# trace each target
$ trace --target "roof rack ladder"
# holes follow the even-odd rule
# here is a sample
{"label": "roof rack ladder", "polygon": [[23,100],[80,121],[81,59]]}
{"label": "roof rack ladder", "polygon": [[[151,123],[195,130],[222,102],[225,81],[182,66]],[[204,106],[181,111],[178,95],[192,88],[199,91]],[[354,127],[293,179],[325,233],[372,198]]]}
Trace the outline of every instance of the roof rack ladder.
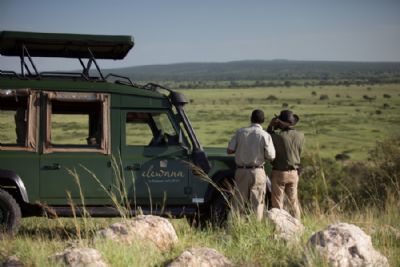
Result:
{"label": "roof rack ladder", "polygon": [[28,50],[24,44],[22,44],[22,49],[20,57],[21,61],[21,71],[22,77],[25,77],[25,71],[23,70],[26,70],[31,77],[32,74],[27,63],[25,61],[25,57],[27,57],[28,58],[32,68],[33,68],[37,76],[40,78],[40,75],[30,55]]}
{"label": "roof rack ladder", "polygon": [[84,68],[85,73],[86,71],[88,72],[90,67],[93,61],[93,63],[94,63],[99,74],[102,79],[102,80],[106,80],[105,79],[100,69],[92,52],[88,46],[88,51],[90,55],[90,56],[87,67],[88,68]]}

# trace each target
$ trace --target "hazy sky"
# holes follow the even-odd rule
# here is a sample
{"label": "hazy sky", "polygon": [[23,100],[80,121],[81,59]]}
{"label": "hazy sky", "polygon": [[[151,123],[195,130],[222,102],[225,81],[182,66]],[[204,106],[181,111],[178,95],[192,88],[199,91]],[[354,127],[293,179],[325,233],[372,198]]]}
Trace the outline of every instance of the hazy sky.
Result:
{"label": "hazy sky", "polygon": [[[249,59],[341,60],[339,61],[400,61],[400,0],[229,0],[141,0],[79,0],[26,0],[0,0],[0,30],[102,34],[134,35],[135,46],[124,61],[101,61],[103,67],[114,67],[182,62],[220,62]],[[38,61],[43,65],[39,69],[59,68],[72,68],[69,63],[62,66],[57,62]],[[19,64],[15,58],[11,64],[9,58],[0,57],[0,68],[13,68]]]}

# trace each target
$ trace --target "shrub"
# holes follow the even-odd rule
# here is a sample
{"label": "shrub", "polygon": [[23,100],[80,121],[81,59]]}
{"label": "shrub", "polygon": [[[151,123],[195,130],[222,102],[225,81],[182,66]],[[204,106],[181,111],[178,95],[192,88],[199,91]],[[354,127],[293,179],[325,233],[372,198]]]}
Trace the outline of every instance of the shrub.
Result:
{"label": "shrub", "polygon": [[328,159],[322,159],[316,154],[305,155],[302,159],[303,170],[301,176],[299,191],[299,197],[301,202],[304,207],[313,209],[317,208],[323,212],[332,210],[332,206],[340,210],[353,210],[371,206],[384,207],[392,195],[400,198],[400,135],[383,141],[377,142],[376,146],[369,153],[369,159],[362,162],[349,162],[344,164]]}
{"label": "shrub", "polygon": [[386,98],[391,98],[391,95],[387,94],[383,94],[383,97]]}
{"label": "shrub", "polygon": [[350,159],[350,156],[348,154],[344,153],[339,153],[341,154],[337,154],[335,157],[335,160],[338,161],[344,161]]}
{"label": "shrub", "polygon": [[269,95],[266,99],[266,100],[273,101],[278,100],[278,98],[277,97],[273,95]]}
{"label": "shrub", "polygon": [[323,95],[320,95],[320,100],[328,100],[329,98],[329,96],[325,94],[321,94]]}

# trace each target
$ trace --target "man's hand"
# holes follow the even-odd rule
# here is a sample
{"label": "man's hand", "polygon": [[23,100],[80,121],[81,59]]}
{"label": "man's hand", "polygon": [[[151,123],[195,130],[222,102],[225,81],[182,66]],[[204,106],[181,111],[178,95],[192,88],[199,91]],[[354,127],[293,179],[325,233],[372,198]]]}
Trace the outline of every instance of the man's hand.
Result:
{"label": "man's hand", "polygon": [[235,152],[235,151],[229,148],[227,150],[227,154],[234,154]]}

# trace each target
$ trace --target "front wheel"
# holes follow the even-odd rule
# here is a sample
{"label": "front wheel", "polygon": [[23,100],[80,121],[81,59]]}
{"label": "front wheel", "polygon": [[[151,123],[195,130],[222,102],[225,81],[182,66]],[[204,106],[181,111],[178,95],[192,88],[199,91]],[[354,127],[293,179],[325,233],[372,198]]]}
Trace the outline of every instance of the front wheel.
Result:
{"label": "front wheel", "polygon": [[229,196],[224,197],[221,193],[217,193],[214,197],[210,204],[207,206],[202,208],[202,210],[193,217],[188,217],[188,221],[190,225],[196,227],[205,228],[209,227],[218,228],[225,227],[226,225],[230,209],[230,205],[228,204],[229,200]]}
{"label": "front wheel", "polygon": [[211,204],[209,208],[208,215],[208,222],[214,227],[223,227],[226,225],[230,209],[229,200],[230,199],[226,199],[227,197],[226,195],[225,197],[220,193],[218,193]]}
{"label": "front wheel", "polygon": [[12,235],[17,232],[20,225],[21,217],[21,212],[20,208],[18,204],[12,196],[7,192],[1,189],[0,190],[0,236],[5,234]]}

